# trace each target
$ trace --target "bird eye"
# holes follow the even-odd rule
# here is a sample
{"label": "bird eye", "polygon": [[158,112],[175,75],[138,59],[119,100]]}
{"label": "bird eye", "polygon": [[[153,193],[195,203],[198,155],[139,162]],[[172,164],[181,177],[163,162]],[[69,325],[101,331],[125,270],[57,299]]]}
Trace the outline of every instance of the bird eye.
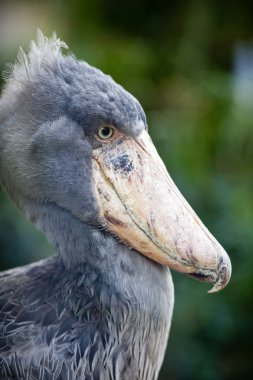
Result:
{"label": "bird eye", "polygon": [[114,128],[111,126],[103,126],[98,129],[97,134],[100,139],[104,140],[108,139],[112,137],[114,133]]}

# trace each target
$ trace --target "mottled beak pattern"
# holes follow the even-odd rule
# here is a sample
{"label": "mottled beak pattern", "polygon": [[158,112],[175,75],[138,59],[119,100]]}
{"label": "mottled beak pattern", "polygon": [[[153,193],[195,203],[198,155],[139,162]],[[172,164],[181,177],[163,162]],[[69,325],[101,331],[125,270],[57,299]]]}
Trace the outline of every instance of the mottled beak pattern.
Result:
{"label": "mottled beak pattern", "polygon": [[135,138],[124,136],[110,143],[96,149],[93,154],[93,167],[95,190],[102,225],[125,244],[151,259],[172,269],[189,275],[206,282],[214,283],[213,288],[208,292],[213,292],[223,289],[228,283],[231,273],[231,264],[228,255],[207,229],[181,194],[172,180],[156,150],[147,132],[143,131],[139,137]]}

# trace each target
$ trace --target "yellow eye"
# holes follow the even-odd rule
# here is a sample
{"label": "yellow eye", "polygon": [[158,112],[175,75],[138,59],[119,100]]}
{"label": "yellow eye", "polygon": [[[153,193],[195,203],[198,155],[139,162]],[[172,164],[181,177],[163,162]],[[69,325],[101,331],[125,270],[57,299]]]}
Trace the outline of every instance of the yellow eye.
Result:
{"label": "yellow eye", "polygon": [[113,135],[115,130],[114,129],[112,126],[103,126],[98,129],[97,134],[100,139],[105,140],[111,138]]}

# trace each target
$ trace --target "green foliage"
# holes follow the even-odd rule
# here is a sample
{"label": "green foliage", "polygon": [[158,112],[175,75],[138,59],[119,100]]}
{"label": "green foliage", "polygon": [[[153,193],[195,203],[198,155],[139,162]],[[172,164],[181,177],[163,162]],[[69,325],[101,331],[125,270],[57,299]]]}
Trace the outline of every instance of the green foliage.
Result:
{"label": "green foliage", "polygon": [[[58,34],[66,41],[79,59],[84,59],[108,73],[139,99],[146,110],[151,134],[159,152],[177,185],[203,221],[230,254],[233,266],[233,274],[229,287],[219,294],[207,295],[208,287],[174,272],[176,302],[170,339],[160,379],[200,380],[251,379],[253,351],[251,342],[253,337],[253,306],[251,295],[253,288],[253,195],[253,117],[252,96],[244,103],[237,100],[233,59],[238,41],[248,41],[253,37],[252,4],[248,2],[188,1],[135,1],[119,2],[115,0],[78,0],[70,2],[64,1],[48,2],[25,1],[0,4],[0,65],[14,60],[16,50],[21,42],[25,47],[34,34],[37,26],[47,33],[57,30]],[[0,265],[2,269],[36,260],[52,252],[43,238],[14,208],[1,192],[0,197]]]}

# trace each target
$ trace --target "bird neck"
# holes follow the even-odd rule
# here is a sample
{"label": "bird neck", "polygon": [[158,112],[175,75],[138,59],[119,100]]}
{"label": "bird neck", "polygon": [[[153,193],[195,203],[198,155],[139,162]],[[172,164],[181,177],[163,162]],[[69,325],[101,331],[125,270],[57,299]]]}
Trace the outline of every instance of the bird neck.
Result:
{"label": "bird neck", "polygon": [[170,273],[165,267],[147,258],[135,251],[124,245],[108,233],[100,230],[98,227],[91,226],[74,217],[71,213],[51,203],[46,204],[38,204],[26,207],[26,215],[46,236],[56,249],[60,256],[67,271],[74,273],[78,271],[78,275],[81,279],[80,269],[84,267],[86,272],[88,267],[90,275],[92,275],[92,271],[100,276],[105,284],[112,284],[115,289],[125,297],[129,297],[131,292],[131,297],[143,303],[143,307],[148,307],[153,308],[152,304],[156,304],[161,294],[168,295],[168,286],[171,286]]}
{"label": "bird neck", "polygon": [[99,227],[94,227],[78,219],[69,211],[51,202],[39,203],[34,204],[33,202],[28,201],[22,208],[26,216],[39,230],[43,232],[49,241],[60,255],[66,268],[70,269],[79,264],[86,262],[95,263],[95,261],[102,258],[103,254],[100,248],[108,242],[108,239],[104,238],[104,233],[99,231]]}
{"label": "bird neck", "polygon": [[58,305],[63,311],[67,309],[67,318],[70,314],[78,327],[78,339],[89,344],[86,354],[88,358],[92,353],[93,346],[88,342],[93,342],[96,336],[94,346],[98,352],[97,357],[107,362],[107,368],[101,367],[100,371],[105,371],[103,378],[108,378],[108,366],[116,367],[117,378],[124,379],[131,379],[144,378],[148,372],[149,378],[156,379],[159,371],[165,351],[172,313],[174,299],[173,286],[170,273],[165,267],[148,259],[137,252],[125,246],[107,233],[101,231],[82,222],[63,209],[58,209],[53,205],[42,205],[32,209],[28,216],[47,236],[59,252],[58,257],[48,259],[45,264],[46,286],[51,283],[48,292],[52,297],[52,292],[57,293]]}

